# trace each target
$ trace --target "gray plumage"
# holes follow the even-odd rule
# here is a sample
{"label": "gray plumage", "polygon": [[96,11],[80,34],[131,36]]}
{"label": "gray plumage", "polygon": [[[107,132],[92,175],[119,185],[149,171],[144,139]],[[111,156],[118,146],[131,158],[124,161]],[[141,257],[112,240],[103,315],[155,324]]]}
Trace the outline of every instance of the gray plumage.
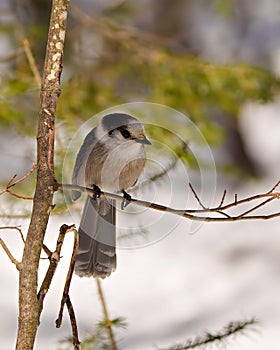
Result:
{"label": "gray plumage", "polygon": [[90,197],[87,197],[79,229],[79,248],[75,266],[75,270],[78,275],[82,277],[84,276],[89,277],[91,276],[104,278],[110,275],[116,268],[116,256],[115,247],[116,243],[115,224],[115,202],[108,203],[108,208],[105,215],[101,216],[99,212],[99,208],[106,199],[99,199],[95,200]]}
{"label": "gray plumage", "polygon": [[[144,148],[144,144],[151,144],[146,138],[142,124],[136,119],[127,114],[119,113],[113,113],[105,116],[97,127],[90,131],[80,149],[77,156],[72,178],[73,184],[90,187],[94,184],[104,191],[108,191],[117,192],[126,190],[135,184],[144,167],[146,159],[146,154]],[[102,197],[95,200],[91,197],[87,197],[83,212],[79,229],[79,248],[75,265],[75,271],[79,276],[96,277],[104,278],[110,275],[116,268],[116,254],[115,250],[116,242],[116,202],[109,199]],[[74,201],[80,197],[80,192],[72,191],[72,197]]]}

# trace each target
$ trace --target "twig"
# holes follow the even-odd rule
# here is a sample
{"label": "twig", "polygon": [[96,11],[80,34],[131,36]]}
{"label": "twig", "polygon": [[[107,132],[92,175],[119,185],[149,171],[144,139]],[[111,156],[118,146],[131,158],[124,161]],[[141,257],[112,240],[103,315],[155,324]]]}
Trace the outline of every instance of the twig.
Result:
{"label": "twig", "polygon": [[113,331],[112,326],[112,321],[110,320],[106,304],[100,281],[99,278],[96,278],[96,282],[101,303],[103,311],[105,321],[105,325],[107,330],[112,350],[117,350],[117,347]]}
{"label": "twig", "polygon": [[2,226],[1,225],[0,230],[10,229],[11,230],[17,230],[19,233],[24,244],[25,242],[25,241],[22,230],[20,227],[21,226]]}
{"label": "twig", "polygon": [[70,319],[72,331],[73,339],[74,350],[79,350],[80,348],[80,343],[78,333],[78,329],[75,314],[74,309],[71,302],[69,295],[67,295],[66,305],[68,310],[68,312]]}
{"label": "twig", "polygon": [[[65,224],[63,224],[60,228],[59,235],[58,237],[55,251],[52,254],[48,248],[47,247],[48,257],[49,255],[50,264],[37,296],[38,298],[40,310],[42,310],[43,306],[43,302],[46,295],[49,289],[51,283],[58,264],[60,259],[60,254],[66,233],[73,230],[74,229],[74,225],[69,226]],[[44,251],[45,250],[46,246],[44,246]]]}
{"label": "twig", "polygon": [[42,247],[42,248],[47,256],[49,260],[50,259],[51,259],[52,252],[51,251],[44,243]]}
{"label": "twig", "polygon": [[64,288],[58,317],[56,321],[56,327],[58,328],[60,327],[62,322],[64,305],[66,304],[68,311],[71,323],[74,349],[79,350],[79,345],[80,343],[78,335],[78,331],[77,324],[74,311],[69,295],[69,291],[72,278],[74,270],[75,261],[78,249],[79,237],[77,231],[74,229],[71,230],[74,232],[74,242],[72,255],[68,271]]}
{"label": "twig", "polygon": [[221,215],[227,217],[225,218],[230,218],[232,217],[228,214],[220,210],[219,210],[215,211],[215,212]]}
{"label": "twig", "polygon": [[280,179],[272,188],[271,190],[266,193],[270,193],[274,192],[275,189],[279,186],[280,182]]}
{"label": "twig", "polygon": [[191,184],[190,182],[189,185],[189,186],[194,196],[201,207],[205,210],[207,209],[202,203],[199,197]]}
{"label": "twig", "polygon": [[19,199],[29,200],[33,200],[34,198],[35,197],[30,197],[19,195],[9,190],[5,191],[10,194],[10,195]]}
{"label": "twig", "polygon": [[41,86],[41,77],[37,67],[36,64],[33,54],[31,50],[29,40],[26,38],[25,37],[22,41],[23,46],[25,54],[27,58],[29,65],[34,76],[35,81],[38,87],[39,90]]}
{"label": "twig", "polygon": [[[14,196],[19,196],[14,193],[10,192],[10,188],[14,187],[15,186],[26,179],[27,178],[33,173],[36,168],[36,164],[34,163],[33,162],[31,169],[23,176],[15,181],[14,182],[15,178],[16,180],[17,174],[14,174],[8,182],[2,191],[0,191],[0,195],[1,195],[6,192],[7,192]],[[22,197],[22,198],[27,199],[27,198]],[[19,198],[21,198],[20,196]]]}
{"label": "twig", "polygon": [[184,344],[180,344],[170,347],[166,349],[160,349],[163,350],[185,350],[197,348],[204,347],[215,342],[223,342],[227,340],[230,336],[241,334],[248,330],[249,327],[256,325],[257,321],[253,318],[248,320],[231,322],[220,331],[213,333],[206,331],[204,335],[195,337],[197,338],[187,340]]}
{"label": "twig", "polygon": [[0,244],[10,260],[16,267],[18,271],[21,269],[21,263],[13,257],[12,253],[10,251],[3,240],[0,237]]}
{"label": "twig", "polygon": [[225,189],[222,196],[221,201],[218,207],[221,208],[224,202],[226,195],[227,192],[226,189]]}
{"label": "twig", "polygon": [[0,191],[0,195],[1,195],[6,192],[7,192],[7,191],[11,186],[12,182],[13,182],[17,175],[18,174],[14,174],[8,182],[2,191]]}
{"label": "twig", "polygon": [[239,219],[254,211],[263,206],[267,204],[276,198],[272,197],[271,197],[269,198],[257,205],[246,211],[239,215],[238,219]]}
{"label": "twig", "polygon": [[[280,216],[280,212],[264,215],[244,215],[246,211],[236,215],[230,215],[224,212],[227,209],[240,206],[242,204],[264,198],[271,197],[271,201],[280,197],[280,192],[271,192],[260,194],[240,200],[235,201],[229,204],[212,208],[198,209],[176,209],[159,204],[132,198],[131,197],[131,202],[139,206],[146,207],[156,210],[166,212],[186,218],[195,221],[218,222],[223,222],[247,220],[255,220],[259,219],[266,220]],[[65,190],[74,190],[86,193],[93,196],[94,192],[91,188],[76,185],[64,184],[55,184],[54,190],[62,189]],[[101,191],[101,196],[123,201],[123,197],[117,194]],[[266,201],[252,210],[254,210],[266,204]],[[210,216],[217,213],[223,217]],[[202,203],[196,194],[200,204]],[[208,213],[209,215],[204,215]]]}
{"label": "twig", "polygon": [[19,214],[3,213],[0,214],[0,218],[11,219],[23,219],[28,218],[30,217],[30,213],[26,212],[26,213]]}
{"label": "twig", "polygon": [[[23,181],[31,175],[37,167],[36,163],[32,163],[32,166],[30,170],[23,176],[17,180],[12,183],[8,188],[10,188],[14,186]],[[16,174],[14,178],[17,176]]]}
{"label": "twig", "polygon": [[[13,187],[11,185],[14,180],[17,176],[17,174],[14,174],[8,182],[5,188]],[[2,193],[3,192],[0,192],[0,196]]]}
{"label": "twig", "polygon": [[230,207],[235,207],[239,205],[255,201],[256,200],[263,199],[261,198],[271,197],[274,199],[278,199],[280,196],[280,192],[273,192],[273,189],[269,191],[265,193],[258,194],[253,196],[247,197],[243,199],[239,200],[236,198],[238,197],[237,194],[235,194],[234,199],[234,201],[230,202],[231,203],[225,205],[212,208],[206,208],[206,211],[216,211],[217,209],[226,210],[232,208]]}

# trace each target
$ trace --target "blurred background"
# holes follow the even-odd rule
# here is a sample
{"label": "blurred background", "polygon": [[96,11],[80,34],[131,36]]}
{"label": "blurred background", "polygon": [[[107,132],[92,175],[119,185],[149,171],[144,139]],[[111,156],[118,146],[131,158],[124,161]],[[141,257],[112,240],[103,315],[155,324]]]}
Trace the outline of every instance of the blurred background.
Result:
{"label": "blurred background", "polygon": [[[218,204],[225,187],[231,200],[237,192],[241,197],[269,190],[279,180],[280,158],[279,78],[280,72],[280,5],[278,0],[141,0],[81,0],[71,2],[66,39],[61,91],[57,114],[56,147],[56,167],[57,181],[70,180],[74,159],[65,162],[67,148],[76,131],[94,115],[114,106],[142,101],[165,105],[187,116],[198,128],[211,149],[215,162],[215,185],[211,182],[203,200],[214,199]],[[279,288],[279,227],[277,220],[259,221],[202,225],[195,235],[189,234],[192,223],[181,220],[169,235],[155,244],[148,238],[142,249],[120,249],[118,270],[103,285],[111,318],[124,317],[126,324],[125,329],[115,329],[119,349],[151,349],[157,346],[167,347],[201,333],[206,329],[213,330],[220,329],[230,321],[255,316],[260,322],[257,332],[247,337],[239,336],[227,345],[229,349],[259,349],[276,347],[280,340],[278,326],[280,321]],[[27,39],[35,60],[35,67],[42,73],[51,2],[43,0],[0,0],[0,182],[3,187],[13,174],[24,175],[36,160],[36,127],[39,104],[39,90],[24,48],[23,39]],[[76,311],[81,340],[97,335],[83,349],[106,348],[107,340],[98,323],[103,318],[95,281],[74,277],[71,296]],[[69,348],[68,344],[59,342],[71,335],[67,316],[61,331],[55,329],[55,322],[72,242],[69,238],[51,291],[46,300],[36,345],[39,350]],[[172,119],[173,134],[166,128],[153,128],[163,122],[161,114],[151,113],[145,119],[147,134],[161,144],[166,144],[188,171],[188,180],[200,187],[201,168],[193,153],[185,152],[186,144],[192,141],[192,134],[180,120]],[[14,348],[17,323],[17,272],[0,250],[1,273],[0,304],[0,342],[3,349]],[[26,234],[31,207],[30,201],[21,201],[5,194],[0,197],[0,226],[21,225]],[[60,225],[74,223],[63,196],[59,193],[56,197],[56,207],[45,239],[50,248],[54,247]],[[14,232],[1,230],[0,234],[19,260],[22,250],[21,240]],[[179,196],[189,190],[177,165],[169,172]],[[35,180],[34,175],[15,189],[21,195],[32,196]],[[165,202],[165,181],[160,179],[157,201]],[[71,205],[71,210],[79,213],[82,203]],[[278,211],[276,203],[263,211],[271,212]],[[185,139],[173,137],[176,131],[185,135]],[[42,276],[47,263],[42,260]],[[150,151],[160,152],[156,146]]]}

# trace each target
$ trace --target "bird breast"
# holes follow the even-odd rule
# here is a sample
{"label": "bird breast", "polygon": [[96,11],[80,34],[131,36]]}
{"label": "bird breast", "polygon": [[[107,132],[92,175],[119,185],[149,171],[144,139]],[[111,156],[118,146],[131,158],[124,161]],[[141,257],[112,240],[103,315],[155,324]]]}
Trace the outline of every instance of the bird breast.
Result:
{"label": "bird breast", "polygon": [[144,168],[146,159],[146,155],[144,146],[133,141],[128,141],[109,149],[99,144],[95,145],[88,158],[85,172],[86,178],[86,184],[89,185],[95,184],[101,188],[102,190],[114,192],[127,189],[134,185]]}

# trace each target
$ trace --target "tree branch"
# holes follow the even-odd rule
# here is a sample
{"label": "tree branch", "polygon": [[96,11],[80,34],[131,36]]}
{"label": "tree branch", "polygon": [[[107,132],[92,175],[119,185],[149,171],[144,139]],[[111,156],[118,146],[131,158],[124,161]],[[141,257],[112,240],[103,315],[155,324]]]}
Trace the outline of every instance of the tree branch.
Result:
{"label": "tree branch", "polygon": [[75,315],[73,306],[72,305],[69,295],[67,295],[66,304],[70,320],[72,329],[73,341],[74,350],[79,350],[80,348],[80,343],[78,333],[78,329]]}
{"label": "tree branch", "polygon": [[9,190],[5,191],[8,193],[12,196],[19,199],[29,200],[33,200],[34,199],[33,197],[29,197],[17,194]]}
{"label": "tree branch", "polygon": [[29,40],[26,38],[25,37],[22,41],[23,46],[25,54],[27,58],[29,65],[34,77],[36,84],[38,87],[40,89],[42,81],[41,82],[41,77],[38,69],[32,52],[30,46]]}
{"label": "tree branch", "polygon": [[[10,260],[16,267],[19,272],[21,268],[21,263],[17,260],[14,257],[3,240],[0,237],[0,244]],[[17,230],[20,234],[20,235],[23,242],[24,244],[25,242],[21,228],[18,226],[2,226],[1,225],[0,230]]]}
{"label": "tree branch", "polygon": [[5,229],[12,230],[17,230],[19,233],[24,244],[25,242],[25,241],[22,231],[21,227],[20,229],[21,226],[2,226],[1,225],[0,230],[7,230]]}
{"label": "tree branch", "polygon": [[38,268],[43,241],[50,213],[52,209],[54,174],[54,144],[55,114],[57,102],[60,94],[60,77],[62,70],[62,63],[66,23],[69,0],[53,0],[52,5],[43,77],[42,81],[40,99],[40,107],[38,123],[37,140],[37,179],[31,218],[22,259],[22,268],[20,272],[19,285],[19,307],[18,330],[16,348],[18,350],[29,350],[33,349],[36,334],[39,323],[40,314],[41,310],[40,303],[37,298]]}
{"label": "tree branch", "polygon": [[68,271],[64,288],[58,317],[56,321],[56,326],[58,329],[61,325],[63,316],[63,311],[65,304],[66,304],[68,312],[70,319],[72,329],[73,341],[74,348],[75,350],[79,350],[79,345],[80,343],[78,333],[78,329],[74,311],[70,298],[69,293],[70,286],[74,270],[74,268],[76,257],[78,250],[79,237],[77,232],[76,230],[72,228],[72,231],[74,231],[74,242],[72,255]]}
{"label": "tree branch", "polygon": [[224,191],[223,195],[222,200],[219,206],[209,209],[211,208],[204,208],[204,210],[196,210],[196,212],[201,212],[210,211],[214,212],[218,210],[222,210],[223,211],[239,205],[258,200],[263,198],[270,197],[274,199],[276,199],[280,198],[280,192],[274,192],[275,190],[279,185],[279,180],[273,187],[272,189],[265,193],[263,193],[244,198],[245,199],[238,200],[237,198],[237,194],[235,194],[235,196],[234,200],[226,205],[223,205],[224,200],[226,195],[226,191]]}
{"label": "tree branch", "polygon": [[[252,220],[260,219],[265,220],[274,218],[280,216],[280,212],[276,212],[271,214],[255,215],[247,215],[272,201],[280,198],[280,192],[274,192],[279,183],[279,181],[270,191],[239,200],[236,199],[228,204],[223,205],[225,198],[225,191],[220,203],[217,207],[209,208],[205,207],[192,186],[191,187],[195,197],[202,209],[176,209],[159,204],[132,198],[131,199],[131,203],[144,207],[147,207],[155,210],[167,212],[176,215],[195,221],[218,222],[222,222]],[[55,190],[74,190],[86,193],[91,196],[95,192],[90,188],[68,184],[56,184]],[[233,207],[238,208],[245,203],[254,203],[255,200],[265,199],[262,203],[252,206],[252,208],[241,211],[238,215],[231,215],[225,211]],[[118,194],[101,191],[101,195],[109,198],[122,201],[123,197]]]}
{"label": "tree branch", "polygon": [[222,343],[227,340],[231,336],[244,333],[246,331],[248,331],[249,327],[255,326],[257,322],[254,318],[248,320],[231,322],[221,330],[213,333],[206,331],[204,335],[195,337],[197,338],[187,340],[184,344],[180,344],[173,346],[166,349],[157,349],[160,350],[185,350],[201,348],[205,349],[206,346],[214,343],[218,342],[218,344]]}
{"label": "tree branch", "polygon": [[0,191],[0,195],[1,195],[7,192],[16,197],[24,199],[29,199],[31,198],[27,197],[20,196],[10,191],[10,189],[20,183],[26,179],[33,173],[36,168],[37,167],[35,163],[33,163],[31,168],[25,175],[20,178],[16,180],[17,174],[14,174],[8,182],[2,191]]}
{"label": "tree branch", "polygon": [[96,282],[98,290],[98,292],[102,307],[105,321],[105,326],[108,333],[110,343],[111,347],[112,350],[117,350],[117,345],[115,339],[115,338],[112,327],[112,321],[110,320],[106,304],[104,296],[99,278],[96,278]]}
{"label": "tree branch", "polygon": [[60,260],[60,254],[66,233],[73,230],[74,229],[74,225],[69,226],[65,224],[60,227],[59,235],[57,241],[56,247],[54,252],[51,252],[47,247],[43,247],[45,251],[48,255],[49,261],[50,259],[50,264],[37,296],[39,303],[40,310],[42,310],[43,306],[43,302],[46,295],[48,291],[54,275],[58,264]]}
{"label": "tree branch", "polygon": [[10,260],[16,267],[18,271],[21,269],[21,263],[13,257],[12,253],[10,251],[3,240],[0,237],[0,244]]}

